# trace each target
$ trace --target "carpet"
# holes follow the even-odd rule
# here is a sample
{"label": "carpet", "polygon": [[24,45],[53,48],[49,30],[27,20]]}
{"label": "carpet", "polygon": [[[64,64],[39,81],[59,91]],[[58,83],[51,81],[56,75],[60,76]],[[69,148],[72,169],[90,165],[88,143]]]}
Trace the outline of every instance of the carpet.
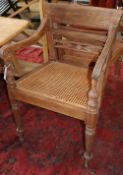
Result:
{"label": "carpet", "polygon": [[123,173],[123,66],[122,64],[121,74],[116,80],[114,77],[114,66],[111,68],[105,90],[105,94],[103,100],[100,111],[100,115],[97,129],[97,133],[93,153],[94,151],[94,159],[90,163],[90,168],[86,170],[83,166],[83,158],[81,158],[83,151],[83,127],[82,123],[78,120],[57,113],[33,106],[26,104],[21,104],[21,112],[22,112],[25,134],[25,141],[22,145],[18,141],[15,129],[15,125],[13,121],[11,109],[8,100],[5,83],[1,78],[0,81],[0,175],[122,175]]}

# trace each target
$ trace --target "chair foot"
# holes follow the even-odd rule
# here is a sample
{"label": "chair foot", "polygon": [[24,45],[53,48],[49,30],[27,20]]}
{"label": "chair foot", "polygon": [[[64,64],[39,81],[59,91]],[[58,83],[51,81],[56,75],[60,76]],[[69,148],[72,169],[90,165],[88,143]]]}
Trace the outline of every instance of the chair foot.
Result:
{"label": "chair foot", "polygon": [[19,139],[20,142],[24,142],[24,137],[23,130],[18,128],[16,129]]}
{"label": "chair foot", "polygon": [[84,163],[84,167],[87,168],[88,168],[89,161],[93,158],[92,152],[91,154],[90,154],[86,152],[84,154],[84,160],[85,158]]}

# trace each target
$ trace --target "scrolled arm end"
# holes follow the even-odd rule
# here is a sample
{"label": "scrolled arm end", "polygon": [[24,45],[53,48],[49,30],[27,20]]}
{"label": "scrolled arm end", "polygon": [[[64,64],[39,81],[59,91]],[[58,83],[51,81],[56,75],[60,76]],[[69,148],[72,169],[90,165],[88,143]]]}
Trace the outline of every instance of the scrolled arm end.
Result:
{"label": "scrolled arm end", "polygon": [[0,58],[4,60],[4,62],[11,62],[11,57],[15,56],[14,55],[14,50],[13,49],[15,45],[14,43],[12,43],[4,45],[1,49],[0,47]]}

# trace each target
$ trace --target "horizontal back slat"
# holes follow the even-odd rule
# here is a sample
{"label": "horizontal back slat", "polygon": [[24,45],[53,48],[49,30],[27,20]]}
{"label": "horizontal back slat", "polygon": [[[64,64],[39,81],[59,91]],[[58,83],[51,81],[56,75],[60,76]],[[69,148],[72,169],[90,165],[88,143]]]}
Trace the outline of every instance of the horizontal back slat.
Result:
{"label": "horizontal back slat", "polygon": [[96,60],[96,59],[99,54],[97,53],[91,53],[79,51],[65,49],[64,53],[65,51],[65,53],[64,57],[65,55],[69,56],[69,60],[71,57],[72,56],[79,58],[91,60]]}
{"label": "horizontal back slat", "polygon": [[80,32],[73,31],[71,30],[72,31],[68,30],[56,29],[54,31],[53,29],[53,34],[56,35],[61,35],[63,37],[67,37],[68,39],[81,42],[90,43],[94,44],[94,42],[97,44],[104,44],[107,38],[107,36],[95,34],[94,33]]}
{"label": "horizontal back slat", "polygon": [[96,59],[94,58],[97,58],[97,55],[93,56],[95,55],[90,55],[90,57],[87,53],[87,55],[83,53],[83,56],[81,53],[81,57],[77,56],[79,57],[75,56],[73,55],[75,54],[71,55],[67,55],[67,54],[63,56],[63,59],[59,61],[66,63],[73,64],[81,67],[82,66],[86,67],[91,66],[89,65],[93,62],[96,62]]}
{"label": "horizontal back slat", "polygon": [[96,51],[100,51],[102,48],[103,47],[98,45],[86,44],[81,42],[77,42],[68,40],[66,40],[66,38],[62,40],[58,39],[54,39],[54,44],[58,44],[65,45],[68,47],[71,47],[69,46],[74,47],[80,46],[80,50],[83,48],[85,51],[86,47],[88,51],[90,49]]}
{"label": "horizontal back slat", "polygon": [[94,53],[94,54],[102,52],[101,51],[101,49],[94,48],[90,47],[83,47],[80,45],[73,46],[75,45],[72,46],[72,44],[70,44],[67,42],[61,43],[63,42],[60,42],[55,45],[53,46],[56,48],[70,49],[71,50],[79,51],[87,53]]}
{"label": "horizontal back slat", "polygon": [[92,29],[91,30],[88,28],[84,28],[86,27],[82,28],[81,26],[81,28],[74,25],[69,26],[71,25],[59,25],[58,27],[57,25],[57,30],[59,28],[63,30],[68,30],[77,32],[81,32],[92,33],[93,34],[94,33],[98,35],[99,33],[99,35],[103,35],[103,36],[107,35],[107,30],[102,29],[104,30]]}
{"label": "horizontal back slat", "polygon": [[101,29],[109,29],[110,23],[108,22],[113,20],[111,19],[114,18],[116,11],[115,9],[109,9],[93,7],[88,7],[80,5],[67,4],[63,3],[64,4],[58,3],[52,3],[50,4],[45,2],[45,6],[44,11],[45,9],[45,14],[48,13],[49,13],[53,21],[57,22],[58,23],[68,24],[73,25],[88,27],[94,29],[92,28]]}

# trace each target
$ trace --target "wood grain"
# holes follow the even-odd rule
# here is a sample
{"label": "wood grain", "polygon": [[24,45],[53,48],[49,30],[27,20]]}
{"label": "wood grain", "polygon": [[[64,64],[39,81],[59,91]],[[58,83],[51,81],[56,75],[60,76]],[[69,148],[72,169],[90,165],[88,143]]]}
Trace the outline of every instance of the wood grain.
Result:
{"label": "wood grain", "polygon": [[7,43],[8,42],[24,30],[28,25],[28,21],[20,19],[11,18],[5,17],[0,17],[0,47]]}
{"label": "wood grain", "polygon": [[[86,168],[89,160],[92,158],[92,151],[98,118],[98,116],[107,77],[109,67],[112,62],[111,56],[114,53],[112,52],[116,38],[116,36],[120,23],[122,12],[117,10],[89,7],[85,7],[83,6],[63,3],[53,4],[42,1],[45,14],[42,23],[36,33],[23,41],[5,46],[0,51],[1,55],[4,60],[6,65],[8,68],[7,81],[11,104],[14,106],[16,100],[21,101],[58,112],[77,119],[84,121],[85,125],[85,151],[84,155],[85,161]],[[14,79],[13,68],[11,62],[16,50],[30,45],[35,43],[45,35],[49,51],[49,57],[55,60],[53,62],[46,59],[44,64],[28,74],[17,80]],[[15,120],[16,120],[17,128],[22,129],[20,113],[13,109]],[[116,52],[118,54],[121,50]],[[90,64],[94,63],[92,67]]]}

